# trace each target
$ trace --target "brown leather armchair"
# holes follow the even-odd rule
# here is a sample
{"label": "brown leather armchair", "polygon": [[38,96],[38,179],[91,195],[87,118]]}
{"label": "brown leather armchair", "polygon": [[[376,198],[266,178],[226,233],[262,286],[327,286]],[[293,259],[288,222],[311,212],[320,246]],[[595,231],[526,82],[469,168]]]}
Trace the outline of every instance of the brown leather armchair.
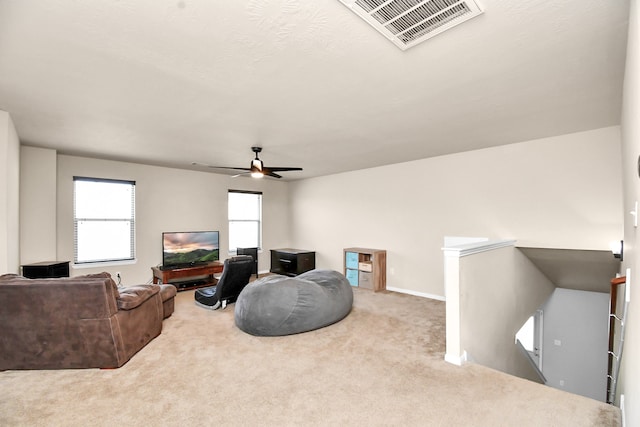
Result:
{"label": "brown leather armchair", "polygon": [[108,273],[72,278],[40,279],[29,279],[13,274],[0,276],[0,370],[21,369],[106,368],[120,367],[162,331],[163,305],[159,285],[141,285],[128,288],[118,288]]}

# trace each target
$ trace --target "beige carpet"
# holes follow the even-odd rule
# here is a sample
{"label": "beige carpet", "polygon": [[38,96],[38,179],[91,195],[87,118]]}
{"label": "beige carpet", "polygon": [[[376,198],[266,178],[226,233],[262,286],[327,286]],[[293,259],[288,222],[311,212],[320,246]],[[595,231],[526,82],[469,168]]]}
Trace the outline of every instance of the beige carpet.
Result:
{"label": "beige carpet", "polygon": [[233,305],[222,311],[208,311],[193,305],[193,290],[178,293],[175,314],[164,322],[163,333],[118,370],[9,371],[0,372],[0,426],[228,426],[232,425],[259,426],[566,426],[619,426],[619,409],[605,404],[513,377],[476,365],[457,367],[444,362],[445,306],[442,302],[396,293],[375,293],[356,289],[353,311],[345,320],[328,327],[300,335],[271,338],[250,336],[237,329],[233,322]]}

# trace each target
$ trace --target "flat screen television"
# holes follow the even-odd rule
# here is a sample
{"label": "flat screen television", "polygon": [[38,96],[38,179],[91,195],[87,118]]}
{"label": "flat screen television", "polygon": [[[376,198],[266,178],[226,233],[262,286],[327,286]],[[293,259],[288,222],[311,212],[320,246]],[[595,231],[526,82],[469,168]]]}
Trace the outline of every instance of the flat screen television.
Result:
{"label": "flat screen television", "polygon": [[163,232],[162,238],[163,246],[163,269],[180,268],[205,264],[219,260],[219,231],[198,231],[196,232]]}

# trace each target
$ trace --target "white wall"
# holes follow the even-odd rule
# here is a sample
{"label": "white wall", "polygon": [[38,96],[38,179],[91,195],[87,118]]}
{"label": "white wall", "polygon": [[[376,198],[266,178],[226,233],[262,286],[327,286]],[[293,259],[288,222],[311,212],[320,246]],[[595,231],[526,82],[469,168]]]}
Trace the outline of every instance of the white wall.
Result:
{"label": "white wall", "polygon": [[606,401],[608,356],[609,295],[605,293],[581,291],[557,288],[543,307],[543,372],[549,386],[602,401]]}
{"label": "white wall", "polygon": [[56,197],[57,161],[56,150],[23,146],[20,150],[20,264],[25,264],[44,261],[57,261],[56,246]]}
{"label": "white wall", "polygon": [[[515,336],[519,329],[534,312],[553,292],[554,286],[532,263],[521,251],[513,247],[507,247],[462,257],[459,260],[459,330],[460,349],[466,352],[469,360],[513,375],[533,380],[538,380],[537,375],[525,356],[515,344]],[[451,332],[449,326],[450,307],[448,302],[457,296],[451,294],[447,288],[447,353],[449,353]]]}
{"label": "white wall", "polygon": [[86,269],[72,268],[72,276],[106,270],[113,274],[117,271],[122,273],[123,284],[129,285],[151,281],[151,267],[162,263],[162,250],[161,235],[162,231],[182,231],[219,230],[221,259],[228,257],[227,191],[231,189],[263,191],[263,245],[265,249],[259,256],[259,270],[268,270],[270,265],[269,248],[289,247],[289,203],[286,183],[269,180],[256,180],[242,177],[234,178],[225,175],[63,155],[58,155],[57,180],[57,254],[59,260],[73,260],[73,176],[83,176],[132,180],[136,181],[136,263],[131,265],[119,265]]}
{"label": "white wall", "polygon": [[633,292],[638,289],[640,274],[640,258],[638,250],[640,243],[640,236],[637,229],[633,224],[633,217],[627,213],[634,209],[635,202],[640,200],[640,182],[638,174],[638,157],[640,153],[640,87],[640,0],[631,0],[631,8],[629,18],[629,31],[624,85],[621,127],[624,200],[623,212],[625,221],[624,230],[625,252],[623,270],[628,267],[632,269],[631,300],[629,307],[629,316],[626,323],[625,345],[618,394],[625,393],[625,413],[627,426],[640,426],[640,301],[640,292]]}
{"label": "white wall", "polygon": [[619,240],[622,230],[619,126],[601,129],[364,170],[291,182],[292,243],[296,248],[317,250],[317,266],[342,270],[342,248],[353,246],[387,249],[387,286],[427,296],[443,296],[443,268],[441,248],[444,236],[482,236],[494,239],[516,239],[518,246],[608,250],[609,241]]}
{"label": "white wall", "polygon": [[20,159],[19,140],[12,120],[8,112],[0,111],[0,274],[9,273],[19,273],[19,202],[20,170],[19,165]]}

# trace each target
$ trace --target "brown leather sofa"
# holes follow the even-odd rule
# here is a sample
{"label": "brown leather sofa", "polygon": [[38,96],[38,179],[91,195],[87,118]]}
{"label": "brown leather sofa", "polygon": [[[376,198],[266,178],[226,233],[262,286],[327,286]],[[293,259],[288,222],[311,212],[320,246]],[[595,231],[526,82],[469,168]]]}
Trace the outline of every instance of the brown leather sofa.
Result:
{"label": "brown leather sofa", "polygon": [[[21,369],[108,368],[120,367],[161,332],[163,319],[172,314],[175,291],[174,286],[142,285],[119,289],[107,273],[71,278],[43,279],[29,279],[13,274],[0,276],[0,370]],[[172,311],[165,314],[163,306]]]}

